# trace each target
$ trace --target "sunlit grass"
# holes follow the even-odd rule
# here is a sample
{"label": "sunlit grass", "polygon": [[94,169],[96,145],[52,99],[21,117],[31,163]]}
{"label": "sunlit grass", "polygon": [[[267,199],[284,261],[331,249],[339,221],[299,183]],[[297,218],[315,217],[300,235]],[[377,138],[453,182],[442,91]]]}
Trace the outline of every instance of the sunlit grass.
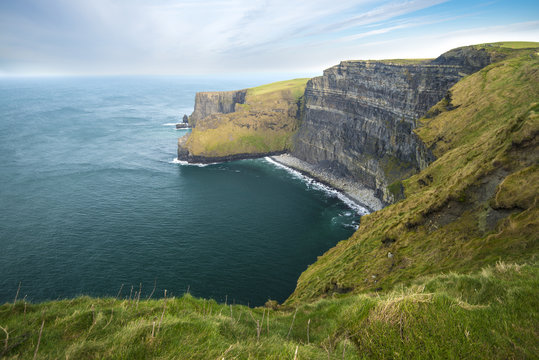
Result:
{"label": "sunlit grass", "polygon": [[418,279],[411,286],[399,288],[384,294],[368,293],[301,304],[297,307],[267,308],[251,308],[195,298],[188,294],[178,298],[147,300],[80,297],[75,299],[32,304],[21,301],[0,306],[0,325],[5,331],[0,331],[0,354],[9,358],[33,358],[39,337],[40,325],[44,325],[36,358],[66,358],[70,359],[123,358],[136,359],[159,358],[190,359],[232,359],[237,358],[296,359],[427,358],[524,358],[538,353],[537,328],[539,301],[535,293],[539,282],[539,266],[534,264],[499,263],[470,275],[452,273]]}

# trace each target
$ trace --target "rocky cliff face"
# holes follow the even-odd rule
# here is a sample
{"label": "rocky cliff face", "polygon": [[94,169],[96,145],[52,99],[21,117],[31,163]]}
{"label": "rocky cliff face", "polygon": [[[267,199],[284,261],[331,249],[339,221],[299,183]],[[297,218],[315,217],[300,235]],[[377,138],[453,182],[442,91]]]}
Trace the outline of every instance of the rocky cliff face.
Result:
{"label": "rocky cliff face", "polygon": [[467,74],[478,70],[493,60],[487,52],[471,49],[455,49],[432,61],[345,61],[324,71],[323,76],[314,78],[308,82],[305,93],[305,108],[301,125],[294,139],[292,155],[344,178],[352,179],[375,191],[375,195],[387,204],[401,197],[401,187],[398,181],[427,166],[434,158],[415,134],[416,120],[425,114],[427,110],[448,95],[448,89]]}
{"label": "rocky cliff face", "polygon": [[234,112],[237,104],[244,104],[247,91],[248,90],[244,89],[243,90],[231,91],[207,92],[197,92],[195,98],[195,107],[193,112],[189,118],[189,123],[191,127],[196,127],[196,122],[213,114],[220,113],[225,114]]}

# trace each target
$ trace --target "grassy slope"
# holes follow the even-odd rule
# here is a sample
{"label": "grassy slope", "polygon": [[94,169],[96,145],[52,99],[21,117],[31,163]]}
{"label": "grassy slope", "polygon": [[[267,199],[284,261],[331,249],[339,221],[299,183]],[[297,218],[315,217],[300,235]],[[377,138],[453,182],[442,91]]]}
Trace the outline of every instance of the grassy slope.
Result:
{"label": "grassy slope", "polygon": [[531,42],[515,41],[513,42],[499,42],[493,43],[483,44],[483,46],[495,47],[498,46],[504,48],[516,49],[537,48],[539,47],[539,42]]}
{"label": "grassy slope", "polygon": [[225,114],[215,114],[198,122],[196,127],[189,136],[186,145],[192,155],[212,157],[220,157],[229,155],[249,153],[264,153],[276,151],[283,151],[289,148],[291,144],[291,137],[297,129],[298,121],[296,117],[298,109],[298,103],[301,99],[308,79],[295,79],[265,85],[249,89],[247,93],[245,104],[237,104],[235,113]]}
{"label": "grassy slope", "polygon": [[359,230],[349,239],[341,242],[322,256],[300,276],[297,286],[288,303],[311,299],[336,293],[392,288],[395,284],[406,283],[418,276],[452,270],[471,271],[498,260],[521,261],[535,256],[539,247],[538,173],[539,153],[538,143],[539,123],[539,59],[534,49],[502,62],[494,64],[462,80],[451,89],[451,94],[430,111],[430,118],[421,119],[423,126],[416,132],[434,152],[438,159],[425,170],[403,182],[406,195],[405,200],[363,218]]}
{"label": "grassy slope", "polygon": [[[369,293],[302,304],[296,309],[251,309],[244,306],[219,304],[187,295],[166,300],[149,300],[135,301],[84,297],[40,304],[27,304],[21,301],[0,306],[0,325],[10,334],[6,342],[6,332],[0,331],[0,357],[3,351],[6,358],[32,358],[38,342],[40,326],[44,324],[37,358],[94,359],[98,358],[135,359],[159,358],[196,359],[293,359],[297,350],[297,359],[422,358],[483,358],[500,359],[534,357],[539,351],[538,338],[539,302],[536,291],[539,285],[539,264],[518,266],[499,263],[471,275],[449,274],[419,279],[411,286],[380,295]],[[257,320],[260,324],[260,337],[257,341]]]}

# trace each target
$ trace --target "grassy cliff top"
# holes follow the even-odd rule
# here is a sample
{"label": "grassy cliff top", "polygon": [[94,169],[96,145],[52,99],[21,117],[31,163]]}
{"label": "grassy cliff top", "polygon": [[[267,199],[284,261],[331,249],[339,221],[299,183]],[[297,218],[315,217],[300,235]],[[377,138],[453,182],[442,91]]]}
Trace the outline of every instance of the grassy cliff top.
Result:
{"label": "grassy cliff top", "polygon": [[476,45],[476,46],[481,47],[498,47],[514,49],[521,49],[538,48],[539,46],[539,42],[530,42],[518,41],[515,41],[511,42],[502,42],[488,43]]}
{"label": "grassy cliff top", "polygon": [[[513,56],[516,54],[515,50],[526,50],[539,48],[539,42],[531,42],[516,41],[512,42],[500,42],[479,44],[452,49],[448,53],[454,52],[459,50],[468,48],[478,50],[485,50],[490,53],[492,53],[495,58],[498,55],[508,55]],[[427,65],[436,59],[430,58],[414,58],[410,59],[393,59],[371,60],[349,60],[341,62],[343,63],[352,63],[356,62],[361,63],[365,62],[380,63],[392,65],[400,65],[404,66],[409,65]]]}
{"label": "grassy cliff top", "polygon": [[258,96],[263,95],[274,92],[289,91],[297,98],[303,95],[304,90],[307,82],[310,78],[299,78],[296,79],[281,81],[263,85],[257,87],[249,88],[248,91],[248,95],[253,96]]}
{"label": "grassy cliff top", "polygon": [[0,306],[0,357],[23,359],[39,358],[96,359],[304,359],[471,358],[505,359],[534,357],[539,351],[537,324],[539,320],[539,301],[536,292],[539,285],[539,266],[535,263],[524,265],[499,263],[468,275],[452,273],[417,279],[412,285],[384,294],[369,293],[302,304],[295,308],[250,308],[240,305],[219,304],[212,300],[197,299],[188,294],[178,298],[151,300],[79,297],[75,299],[32,304],[21,301]]}

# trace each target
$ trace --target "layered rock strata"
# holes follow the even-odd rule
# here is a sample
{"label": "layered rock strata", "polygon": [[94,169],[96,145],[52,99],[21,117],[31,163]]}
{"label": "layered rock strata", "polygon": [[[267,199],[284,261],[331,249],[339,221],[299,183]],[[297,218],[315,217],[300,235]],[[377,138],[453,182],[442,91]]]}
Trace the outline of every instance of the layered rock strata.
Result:
{"label": "layered rock strata", "polygon": [[402,187],[398,181],[425,167],[435,158],[415,134],[416,120],[424,115],[427,110],[446,96],[451,100],[447,90],[464,76],[481,68],[494,60],[486,52],[472,49],[461,50],[455,49],[432,61],[408,61],[404,60],[372,61],[345,61],[324,71],[323,76],[313,78],[306,84],[304,113],[300,127],[294,138],[292,155],[315,166],[321,170],[349,180],[356,181],[375,192],[375,196],[387,204],[402,197]]}
{"label": "layered rock strata", "polygon": [[245,101],[247,90],[243,89],[244,90],[230,91],[208,92],[198,92],[195,96],[195,107],[193,112],[189,117],[189,125],[192,127],[196,127],[196,123],[200,120],[217,113],[225,114],[234,112],[236,109],[236,104],[243,104]]}

